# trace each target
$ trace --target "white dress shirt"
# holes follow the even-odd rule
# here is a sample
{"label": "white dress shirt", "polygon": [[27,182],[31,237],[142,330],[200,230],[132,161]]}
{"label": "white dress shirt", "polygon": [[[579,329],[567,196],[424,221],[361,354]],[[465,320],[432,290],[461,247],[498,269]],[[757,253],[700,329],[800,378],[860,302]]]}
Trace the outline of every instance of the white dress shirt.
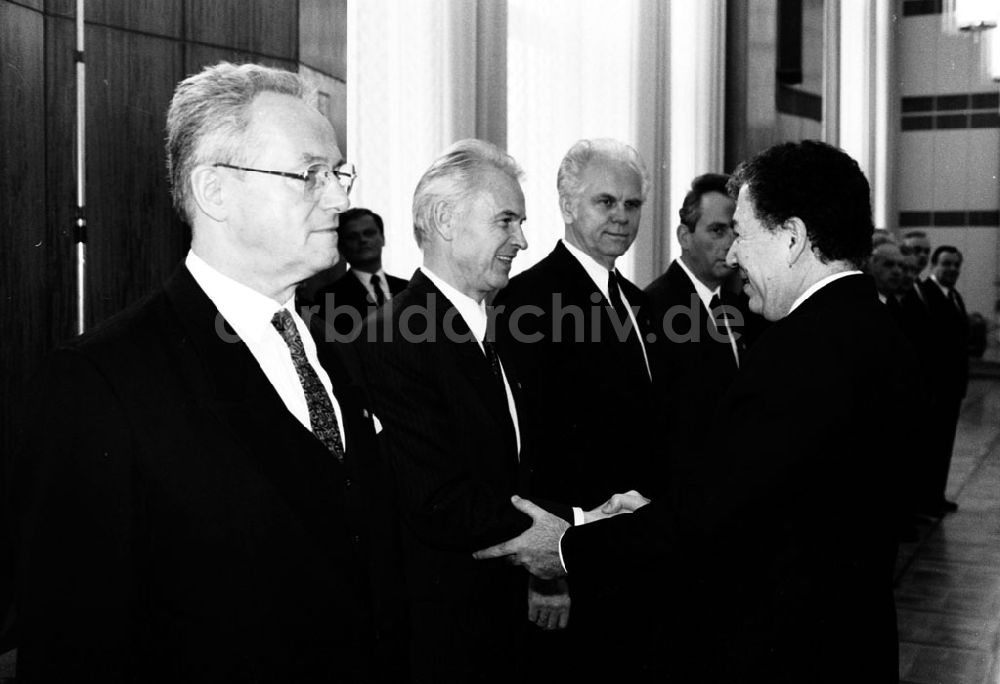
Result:
{"label": "white dress shirt", "polygon": [[353,274],[361,283],[373,301],[378,301],[371,282],[373,275],[378,275],[381,289],[384,296],[384,299],[387,303],[392,298],[385,272],[381,269],[374,273],[370,273],[356,269],[351,268],[348,274]]}
{"label": "white dress shirt", "polygon": [[[564,240],[560,240],[569,252],[577,259],[604,297],[609,301],[608,280],[610,271],[590,256]],[[633,311],[633,304],[629,302],[624,290],[620,288],[622,297],[625,302],[632,325],[640,342],[648,375],[652,382],[652,378],[644,340]],[[616,272],[619,278],[622,276]]]}
{"label": "white dress shirt", "polygon": [[[707,286],[694,275],[684,261],[679,257],[676,261],[692,283],[701,302],[709,314],[709,318],[713,325],[718,329],[718,325],[716,320],[712,315],[711,301],[714,297],[718,297],[721,305],[721,286],[717,286],[714,290],[710,290]],[[739,353],[736,342],[735,337],[729,324],[728,318],[723,318],[723,323],[726,328],[731,347],[738,369],[740,365]]]}
{"label": "white dress shirt", "polygon": [[255,290],[224,275],[208,264],[191,250],[184,263],[197,283],[216,306],[220,314],[247,346],[267,378],[291,414],[307,429],[311,427],[305,394],[292,360],[288,345],[271,323],[272,317],[281,307],[289,311],[303,343],[305,354],[330,398],[341,430],[341,437],[345,450],[347,446],[341,409],[332,389],[330,378],[318,360],[316,344],[305,323],[295,311],[294,296],[282,305]]}
{"label": "white dress shirt", "polygon": [[[478,302],[459,291],[422,265],[420,269],[445,296],[456,309],[469,328],[485,357],[485,353],[482,342],[486,334],[488,323],[488,318],[485,307],[485,302]],[[498,359],[507,400],[510,416],[514,426],[518,457],[521,450],[521,439],[516,408],[508,380],[502,362]]]}

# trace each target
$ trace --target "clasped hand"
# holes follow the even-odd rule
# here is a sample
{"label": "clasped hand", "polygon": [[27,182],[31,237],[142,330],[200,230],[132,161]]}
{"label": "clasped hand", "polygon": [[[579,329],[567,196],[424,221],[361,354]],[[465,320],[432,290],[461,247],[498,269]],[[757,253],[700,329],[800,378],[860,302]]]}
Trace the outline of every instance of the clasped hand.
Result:
{"label": "clasped hand", "polygon": [[[532,525],[517,537],[474,553],[476,559],[508,557],[511,562],[526,568],[532,574],[543,579],[553,579],[567,574],[560,557],[559,546],[561,538],[570,525],[561,518],[546,511],[529,500],[514,495],[511,500],[515,508],[532,517]],[[584,523],[595,522],[624,513],[631,513],[650,502],[638,492],[631,490],[623,494],[616,494],[602,505],[584,513]]]}

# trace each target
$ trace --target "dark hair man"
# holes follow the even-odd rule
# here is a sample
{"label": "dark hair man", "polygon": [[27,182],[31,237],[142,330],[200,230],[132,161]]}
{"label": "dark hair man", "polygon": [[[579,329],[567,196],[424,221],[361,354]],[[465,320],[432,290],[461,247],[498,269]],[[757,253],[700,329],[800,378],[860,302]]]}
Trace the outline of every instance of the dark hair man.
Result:
{"label": "dark hair man", "polygon": [[[738,194],[729,264],[741,268],[751,308],[772,321],[721,403],[717,441],[702,470],[648,504],[635,495],[615,496],[606,509],[636,511],[572,528],[521,498],[514,504],[534,517],[533,527],[518,538],[479,553],[479,557],[510,555],[538,576],[578,578],[583,586],[595,586],[664,558],[680,563],[694,547],[731,570],[728,582],[704,590],[705,609],[726,616],[726,626],[700,632],[701,649],[663,654],[689,663],[684,681],[795,682],[896,681],[898,664],[892,580],[895,551],[891,454],[900,448],[898,426],[904,423],[918,394],[902,337],[859,268],[871,251],[872,226],[868,183],[855,161],[840,150],[818,141],[778,144],[738,167],[729,187]],[[888,406],[879,400],[887,394],[907,398]]]}
{"label": "dark hair man", "polygon": [[365,317],[389,301],[406,287],[406,280],[385,273],[382,267],[382,251],[385,245],[384,225],[382,219],[377,213],[365,208],[350,208],[341,215],[338,230],[338,247],[340,254],[350,266],[350,270],[334,283],[319,290],[313,300],[320,308],[321,314],[328,323],[332,324],[339,335],[349,340],[355,337]]}
{"label": "dark hair man", "polygon": [[337,225],[355,174],[340,152],[334,129],[312,104],[312,93],[297,74],[256,65],[219,63],[179,83],[167,114],[167,150],[174,205],[193,229],[191,251],[160,291],[53,353],[36,384],[25,451],[17,459],[19,678],[34,681],[308,681],[394,677],[390,623],[375,622],[393,611],[392,525],[371,472],[377,464],[373,422],[336,348],[317,345],[292,305],[295,285],[336,259]]}
{"label": "dark hair man", "polygon": [[963,299],[956,287],[963,260],[962,255],[955,246],[943,245],[935,249],[931,258],[931,275],[919,284],[927,308],[928,320],[928,347],[925,364],[932,398],[931,442],[933,450],[933,465],[927,479],[923,511],[938,516],[957,510],[957,504],[946,499],[945,493],[959,414],[968,383],[968,318]]}

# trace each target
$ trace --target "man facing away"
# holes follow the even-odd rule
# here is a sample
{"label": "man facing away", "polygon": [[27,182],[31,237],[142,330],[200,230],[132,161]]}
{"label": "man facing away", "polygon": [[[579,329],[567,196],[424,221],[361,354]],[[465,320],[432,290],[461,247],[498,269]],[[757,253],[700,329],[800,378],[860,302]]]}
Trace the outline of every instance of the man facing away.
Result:
{"label": "man facing away", "polygon": [[390,616],[398,603],[390,542],[394,538],[372,471],[378,464],[372,417],[336,348],[317,345],[292,304],[296,284],[336,259],[338,215],[347,208],[352,173],[347,171],[332,126],[313,106],[309,89],[296,74],[251,64],[219,63],[179,83],[167,116],[167,150],[174,205],[192,228],[192,249],[161,290],[51,354],[38,380],[17,470],[19,677],[27,681],[221,681],[330,680],[361,682],[396,676]]}
{"label": "man facing away", "polygon": [[[774,146],[737,168],[729,187],[738,193],[734,239],[728,263],[741,269],[752,309],[774,322],[762,336],[723,399],[715,444],[701,471],[648,504],[634,495],[614,497],[607,509],[636,511],[574,528],[519,498],[514,505],[534,516],[534,526],[520,537],[476,554],[483,559],[507,554],[542,577],[580,577],[585,584],[628,575],[664,557],[681,562],[694,543],[712,555],[711,561],[730,569],[729,578],[704,596],[706,610],[719,610],[715,627],[700,634],[701,648],[686,652],[664,650],[663,657],[686,661],[687,682],[896,682],[897,648],[892,580],[895,554],[891,455],[900,447],[897,426],[904,423],[919,390],[910,386],[915,373],[900,334],[860,267],[871,251],[872,226],[868,183],[855,161],[841,151],[814,140]],[[908,398],[884,407],[879,399],[887,395]],[[887,367],[884,358],[899,359]]]}
{"label": "man facing away", "polygon": [[407,281],[384,272],[382,265],[382,252],[385,245],[384,225],[381,217],[373,211],[363,208],[350,208],[341,215],[338,230],[338,247],[340,254],[350,266],[350,270],[331,285],[321,288],[314,297],[314,303],[320,307],[319,312],[341,337],[350,340],[357,335],[364,318],[390,300],[406,287]]}

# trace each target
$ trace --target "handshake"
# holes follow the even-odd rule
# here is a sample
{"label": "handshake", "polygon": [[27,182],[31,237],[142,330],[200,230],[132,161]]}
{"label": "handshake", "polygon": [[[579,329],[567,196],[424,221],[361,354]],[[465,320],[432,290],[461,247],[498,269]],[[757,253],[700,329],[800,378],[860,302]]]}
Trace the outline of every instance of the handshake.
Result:
{"label": "handshake", "polygon": [[651,502],[634,489],[622,494],[615,494],[602,505],[584,513],[584,524],[612,517],[624,513],[631,513]]}
{"label": "handshake", "polygon": [[[515,507],[532,518],[532,526],[517,537],[474,553],[476,559],[508,557],[512,563],[525,567],[532,574],[542,579],[554,579],[566,575],[567,569],[563,566],[559,547],[562,536],[570,526],[568,522],[527,500],[515,495],[511,500]],[[614,495],[602,505],[584,513],[584,525],[626,513],[631,513],[651,502],[637,491],[631,490],[625,493]]]}

